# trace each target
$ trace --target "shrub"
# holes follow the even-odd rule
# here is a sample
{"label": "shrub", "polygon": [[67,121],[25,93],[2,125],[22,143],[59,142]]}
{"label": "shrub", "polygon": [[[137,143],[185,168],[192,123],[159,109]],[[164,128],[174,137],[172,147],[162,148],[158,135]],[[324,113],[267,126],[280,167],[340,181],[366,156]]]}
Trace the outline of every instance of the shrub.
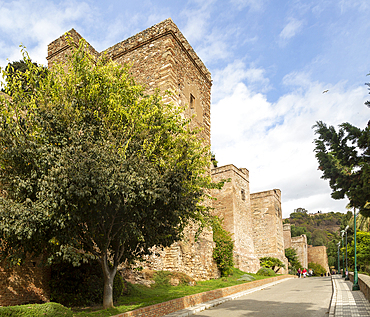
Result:
{"label": "shrub", "polygon": [[260,258],[260,265],[263,267],[272,269],[274,272],[278,272],[280,268],[285,268],[285,264],[280,260],[278,258],[270,257],[262,257],[264,258]]}
{"label": "shrub", "polygon": [[5,317],[37,317],[41,316],[46,317],[72,317],[73,315],[71,310],[57,303],[49,302],[50,303],[40,304],[22,305],[18,306],[0,307],[0,316]]}
{"label": "shrub", "polygon": [[325,274],[326,272],[325,268],[320,265],[320,264],[312,262],[311,261],[308,265],[308,268],[313,270],[313,275],[316,276],[321,276],[321,274]]}
{"label": "shrub", "polygon": [[[85,263],[75,268],[71,263],[64,263],[52,265],[50,286],[51,292],[51,300],[66,306],[83,306],[102,303],[101,302],[104,290],[104,283],[102,271],[100,264],[94,261],[91,263]],[[113,300],[117,301],[124,291],[128,289],[126,283],[121,276],[117,273],[114,279],[113,288]]]}
{"label": "shrub", "polygon": [[272,269],[263,267],[264,268],[259,269],[257,273],[255,274],[262,276],[276,276],[276,274]]}
{"label": "shrub", "polygon": [[216,244],[215,248],[213,250],[213,257],[220,271],[222,276],[227,276],[232,273],[233,265],[234,265],[233,260],[233,255],[234,243],[232,239],[232,234],[224,229],[222,226],[222,219],[220,219],[216,216],[213,221],[212,225],[213,233],[213,239]]}

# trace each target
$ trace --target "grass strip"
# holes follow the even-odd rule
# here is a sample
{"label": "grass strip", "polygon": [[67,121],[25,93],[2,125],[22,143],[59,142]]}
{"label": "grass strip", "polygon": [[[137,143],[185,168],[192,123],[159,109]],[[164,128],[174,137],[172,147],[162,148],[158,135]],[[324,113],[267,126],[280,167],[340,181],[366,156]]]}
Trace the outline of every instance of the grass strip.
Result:
{"label": "grass strip", "polygon": [[[228,277],[224,277],[217,279],[197,282],[195,286],[184,285],[174,286],[169,286],[166,280],[162,279],[158,284],[158,280],[150,288],[142,285],[131,285],[132,289],[131,290],[130,295],[122,296],[115,304],[115,308],[103,310],[101,306],[80,308],[73,308],[73,316],[78,317],[107,317],[144,307],[160,303],[174,299],[186,296],[218,289],[240,284],[247,283],[244,281],[238,281],[239,278],[246,273],[235,268],[232,275]],[[257,280],[272,277],[270,276],[261,276],[251,273],[247,273],[252,276]]]}

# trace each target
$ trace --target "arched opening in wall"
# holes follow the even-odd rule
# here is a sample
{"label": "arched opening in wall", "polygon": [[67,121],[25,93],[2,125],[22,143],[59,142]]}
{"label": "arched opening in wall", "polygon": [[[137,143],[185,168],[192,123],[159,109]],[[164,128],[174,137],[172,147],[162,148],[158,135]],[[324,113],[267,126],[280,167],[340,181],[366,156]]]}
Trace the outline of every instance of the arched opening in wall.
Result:
{"label": "arched opening in wall", "polygon": [[241,197],[244,202],[245,200],[245,190],[243,189],[241,189]]}

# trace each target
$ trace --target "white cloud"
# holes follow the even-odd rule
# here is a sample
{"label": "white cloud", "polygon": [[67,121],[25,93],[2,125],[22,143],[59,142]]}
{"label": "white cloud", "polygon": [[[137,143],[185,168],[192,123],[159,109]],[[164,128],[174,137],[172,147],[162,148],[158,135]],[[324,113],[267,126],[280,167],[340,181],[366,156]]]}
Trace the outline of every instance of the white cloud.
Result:
{"label": "white cloud", "polygon": [[364,0],[341,0],[337,3],[340,8],[342,14],[343,14],[349,10],[352,9],[357,8],[360,12],[363,11],[368,10],[370,7],[370,5],[368,1]]}
{"label": "white cloud", "polygon": [[240,10],[244,9],[245,7],[249,7],[250,11],[254,11],[253,12],[262,10],[264,6],[264,1],[260,0],[230,0],[231,4],[235,6]]}
{"label": "white cloud", "polygon": [[280,43],[283,44],[288,40],[295,36],[296,34],[300,32],[303,26],[303,21],[295,19],[296,18],[290,18],[288,23],[283,29],[279,35]]}
{"label": "white cloud", "polygon": [[252,64],[248,69],[247,65],[243,61],[239,60],[235,60],[235,61],[229,64],[223,69],[214,71],[213,76],[214,81],[214,85],[212,88],[212,97],[214,102],[216,102],[220,99],[231,94],[232,92],[238,84],[244,81],[248,82],[248,90],[255,91],[264,92],[268,90],[270,84],[269,79],[265,77],[265,69],[259,68]]}
{"label": "white cloud", "polygon": [[[367,97],[366,86],[346,88],[344,82],[329,86],[321,83],[310,82],[307,78],[303,82],[304,86],[297,87],[274,103],[269,102],[263,94],[254,92],[241,82],[228,85],[223,82],[220,86],[229,88],[229,93],[212,105],[212,148],[220,165],[231,164],[249,169],[251,191],[254,192],[278,188],[282,190],[284,217],[288,216],[296,207],[303,207],[311,211],[330,211],[334,208],[339,208],[332,211],[343,211],[347,201],[333,202],[330,196],[331,191],[328,185],[328,181],[320,179],[322,172],[317,170],[317,161],[314,155],[314,146],[313,141],[315,137],[312,127],[316,121],[322,120],[328,124],[336,126],[341,123],[347,121],[362,128],[366,125],[369,111],[363,104]],[[236,72],[236,81],[246,76],[246,72]],[[224,73],[230,73],[235,65],[230,65]],[[328,93],[323,94],[324,89],[329,89]],[[295,82],[293,73],[290,78]]]}
{"label": "white cloud", "polygon": [[47,46],[49,43],[73,27],[74,21],[86,21],[90,22],[93,20],[94,12],[93,8],[85,2],[68,1],[57,5],[51,2],[33,1],[20,0],[6,3],[3,2],[0,8],[0,28],[3,39],[9,49],[0,51],[0,66],[4,67],[7,63],[7,57],[12,61],[21,58],[18,45],[22,43],[26,46],[31,58],[39,63],[46,64]]}
{"label": "white cloud", "polygon": [[202,40],[204,36],[207,32],[207,28],[209,24],[209,20],[211,16],[212,5],[214,4],[215,0],[208,0],[200,1],[194,0],[197,8],[187,9],[182,12],[182,15],[186,17],[187,21],[185,26],[182,31],[183,33],[190,43],[195,43],[200,40]]}

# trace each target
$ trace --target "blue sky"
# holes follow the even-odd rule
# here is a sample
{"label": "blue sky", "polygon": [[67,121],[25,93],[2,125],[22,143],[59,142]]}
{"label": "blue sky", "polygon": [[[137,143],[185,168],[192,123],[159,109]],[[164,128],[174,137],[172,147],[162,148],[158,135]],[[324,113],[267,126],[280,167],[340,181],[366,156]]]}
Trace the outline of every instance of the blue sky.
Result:
{"label": "blue sky", "polygon": [[212,146],[220,165],[231,164],[250,170],[250,189],[254,192],[278,188],[282,189],[283,216],[287,217],[295,208],[302,207],[312,212],[345,211],[346,200],[335,201],[330,198],[330,191],[327,180],[321,180],[313,150],[313,126],[318,119],[334,126],[346,121],[363,128],[369,119],[370,110],[363,105],[369,95],[364,83],[370,80],[366,75],[370,72],[370,39],[370,2],[363,0],[298,0],[292,1],[266,0],[112,1],[0,1],[0,66],[5,67],[8,61],[20,60],[19,43],[25,45],[34,61],[46,64],[47,44],[72,28],[76,29],[83,37],[99,51],[103,50],[171,16],[212,74]]}

